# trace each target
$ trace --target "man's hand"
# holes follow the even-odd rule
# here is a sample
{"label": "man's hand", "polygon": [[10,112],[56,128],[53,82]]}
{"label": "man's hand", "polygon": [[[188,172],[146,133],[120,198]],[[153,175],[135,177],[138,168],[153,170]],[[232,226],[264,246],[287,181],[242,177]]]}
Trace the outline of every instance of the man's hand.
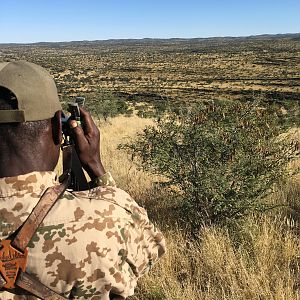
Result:
{"label": "man's hand", "polygon": [[82,127],[81,128],[75,120],[70,120],[69,123],[74,141],[75,141],[75,147],[80,160],[83,167],[86,171],[92,180],[96,178],[105,174],[105,171],[100,158],[100,134],[99,130],[88,112],[84,109],[80,107],[80,111],[82,122]]}

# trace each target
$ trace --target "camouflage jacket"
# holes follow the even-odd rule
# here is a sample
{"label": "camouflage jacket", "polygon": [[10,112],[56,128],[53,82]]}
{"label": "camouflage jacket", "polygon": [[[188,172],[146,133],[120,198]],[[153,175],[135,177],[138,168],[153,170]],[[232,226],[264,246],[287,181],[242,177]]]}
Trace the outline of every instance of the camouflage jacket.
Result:
{"label": "camouflage jacket", "polygon": [[[50,211],[30,243],[27,271],[52,289],[70,299],[77,299],[108,300],[110,294],[119,295],[124,298],[133,294],[138,278],[150,269],[153,264],[165,251],[164,239],[162,235],[149,220],[146,213],[126,192],[113,186],[104,186],[81,192],[65,192]],[[47,187],[57,184],[54,172],[34,172],[28,174],[15,177],[0,178],[0,239],[5,239],[22,224],[32,210]],[[32,296],[18,296],[2,291],[0,295],[0,299],[6,300],[31,299],[38,299]]]}

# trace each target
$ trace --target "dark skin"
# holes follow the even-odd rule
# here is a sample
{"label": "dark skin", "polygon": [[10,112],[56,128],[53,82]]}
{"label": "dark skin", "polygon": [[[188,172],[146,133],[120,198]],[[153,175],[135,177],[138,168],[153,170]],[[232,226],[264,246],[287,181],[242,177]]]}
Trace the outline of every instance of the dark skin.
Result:
{"label": "dark skin", "polygon": [[[53,171],[58,162],[60,146],[62,142],[62,134],[61,111],[57,111],[55,115],[49,122],[47,128],[36,142],[34,146],[35,151],[31,151],[30,149],[23,149],[23,151],[18,151],[8,145],[1,145],[0,152],[0,178],[16,176],[35,171]],[[98,129],[90,115],[86,110],[81,108],[81,115],[84,126],[82,128],[73,120],[69,122],[71,133],[75,141],[76,150],[83,167],[85,169],[92,180],[97,177],[104,175],[105,171],[100,158],[100,134]]]}

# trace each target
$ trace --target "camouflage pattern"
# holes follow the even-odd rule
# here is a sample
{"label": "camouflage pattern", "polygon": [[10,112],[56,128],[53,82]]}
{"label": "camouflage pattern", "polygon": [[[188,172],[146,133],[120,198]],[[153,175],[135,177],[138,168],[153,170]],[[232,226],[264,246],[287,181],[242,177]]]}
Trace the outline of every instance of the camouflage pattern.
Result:
{"label": "camouflage pattern", "polygon": [[[133,294],[138,278],[149,270],[165,250],[164,238],[149,220],[146,213],[126,192],[113,186],[104,186],[81,192],[75,192],[67,191],[62,198],[58,200],[29,244],[29,254],[27,272],[37,277],[40,281],[59,293],[71,299],[109,300],[109,294],[121,295],[120,299],[125,298]],[[54,172],[34,172],[28,174],[15,177],[0,178],[0,239],[5,239],[23,223],[47,187],[57,184]],[[6,292],[0,292],[0,300],[38,299],[32,296],[19,296]]]}
{"label": "camouflage pattern", "polygon": [[115,180],[113,178],[110,172],[106,172],[105,174],[101,176],[96,178],[92,181],[89,184],[90,187],[95,187],[100,186],[104,187],[105,186],[116,186]]}

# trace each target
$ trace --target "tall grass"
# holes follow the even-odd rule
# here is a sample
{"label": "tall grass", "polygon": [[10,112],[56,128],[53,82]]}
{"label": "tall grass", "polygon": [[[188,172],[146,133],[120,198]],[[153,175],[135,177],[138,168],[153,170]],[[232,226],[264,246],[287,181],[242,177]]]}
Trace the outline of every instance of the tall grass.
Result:
{"label": "tall grass", "polygon": [[299,282],[299,238],[284,227],[280,218],[270,218],[265,216],[261,218],[251,217],[243,227],[243,239],[238,244],[226,229],[218,228],[204,228],[199,237],[199,241],[191,241],[180,231],[171,231],[166,233],[168,244],[168,253],[151,274],[141,280],[138,292],[132,299],[242,299],[300,299]]}

